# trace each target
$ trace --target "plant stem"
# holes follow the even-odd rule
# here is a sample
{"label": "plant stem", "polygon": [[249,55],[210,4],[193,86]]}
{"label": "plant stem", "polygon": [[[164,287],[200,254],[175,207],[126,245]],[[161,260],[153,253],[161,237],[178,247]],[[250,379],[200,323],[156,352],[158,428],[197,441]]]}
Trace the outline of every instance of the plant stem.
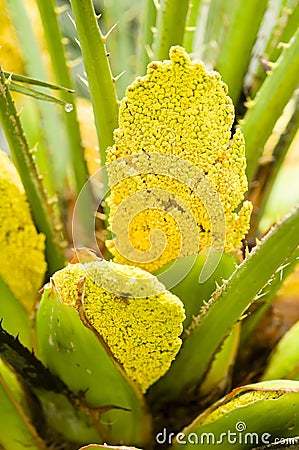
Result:
{"label": "plant stem", "polygon": [[27,141],[21,125],[20,119],[17,113],[11,96],[9,90],[9,81],[5,77],[0,68],[0,116],[2,127],[9,145],[13,160],[21,178],[28,200],[30,203],[34,220],[39,231],[45,234],[46,238],[46,254],[48,265],[48,272],[51,274],[64,266],[65,259],[63,250],[64,244],[62,233],[62,226],[56,213],[55,206],[48,197],[43,185],[42,178],[39,174]]}
{"label": "plant stem", "polygon": [[91,0],[86,0],[83,2],[80,0],[71,0],[71,4],[79,37],[83,57],[87,75],[95,117],[95,121],[100,145],[101,162],[103,166],[106,160],[106,156],[105,152],[107,147],[113,145],[113,131],[117,128],[118,122],[118,106],[114,81],[111,72],[107,56],[106,46],[105,44],[107,37],[103,35],[98,25],[93,5]]}
{"label": "plant stem", "polygon": [[105,23],[105,28],[109,30],[114,27],[113,34],[113,38],[109,42],[108,49],[110,54],[114,56],[111,60],[111,70],[115,75],[122,74],[116,81],[115,86],[118,98],[123,98],[127,87],[133,80],[136,74],[136,62],[135,58],[136,52],[134,37],[134,28],[133,24],[136,14],[136,8],[130,0],[105,0],[103,7],[103,20]]}
{"label": "plant stem", "polygon": [[206,64],[213,68],[216,67],[217,62],[222,45],[225,43],[225,38],[230,28],[233,17],[233,13],[235,10],[239,0],[210,0],[207,6],[206,23],[203,30],[202,49],[202,58]]}
{"label": "plant stem", "polygon": [[[289,15],[285,25],[280,34],[277,31],[277,27],[273,30],[273,34],[274,34],[277,40],[272,52],[270,52],[269,59],[272,61],[276,61],[280,55],[282,50],[280,46],[279,47],[279,42],[285,43],[289,41],[295,33],[298,28],[299,18],[299,3],[295,1],[293,5],[293,9],[291,11],[285,4],[284,10],[288,10],[285,14]],[[278,33],[279,39],[277,39],[277,35]],[[266,49],[267,55],[268,53]],[[279,28],[279,23],[278,26]]]}
{"label": "plant stem", "polygon": [[[31,126],[26,127],[26,134],[31,145],[35,146],[38,141],[36,156],[36,163],[44,178],[44,183],[50,193],[54,195],[55,191],[54,186],[58,186],[57,180],[52,178],[53,167],[58,168],[52,155],[59,154],[57,150],[62,143],[62,138],[61,133],[56,133],[59,127],[60,121],[57,117],[57,112],[53,114],[53,109],[52,105],[30,101],[26,103],[26,107],[23,112],[23,123],[27,122]],[[47,79],[47,72],[44,65],[41,49],[34,32],[32,24],[25,7],[23,0],[7,0],[9,10],[22,50],[26,71],[29,76],[45,80]],[[42,128],[36,122],[32,120],[32,115],[40,116],[43,123]]]}
{"label": "plant stem", "polygon": [[259,90],[252,105],[248,110],[242,122],[241,127],[245,137],[246,145],[247,167],[247,176],[250,182],[253,179],[259,163],[259,159],[262,154],[264,146],[271,133],[276,122],[293,93],[298,83],[299,61],[299,29],[297,31],[275,64],[273,70],[268,76]]}
{"label": "plant stem", "polygon": [[185,31],[185,25],[189,4],[189,0],[161,0],[157,16],[157,29],[154,41],[154,53],[153,58],[156,60],[163,60],[169,58],[169,50],[172,45],[182,45]]}
{"label": "plant stem", "polygon": [[[104,196],[109,190],[107,173],[105,169],[106,157],[106,148],[114,144],[113,133],[118,125],[118,102],[115,87],[115,80],[112,75],[108,59],[108,54],[106,48],[106,43],[109,33],[103,35],[98,24],[92,0],[71,0],[71,4],[78,34],[86,72],[93,108],[96,128],[98,137],[101,162],[103,168],[101,180],[103,187]],[[107,237],[109,237],[108,224],[107,218],[109,214],[109,209],[106,201],[103,205],[106,217],[105,221],[107,232]]]}
{"label": "plant stem", "polygon": [[[55,76],[56,82],[61,85],[69,88],[73,88],[73,82],[67,64],[65,56],[62,36],[58,23],[54,0],[37,0],[37,3],[43,25],[43,28],[47,45],[51,58],[52,66]],[[67,136],[69,143],[69,148],[72,158],[72,164],[74,172],[76,185],[76,195],[80,192],[87,180],[88,176],[87,167],[81,142],[81,138],[78,125],[76,110],[74,105],[72,110],[64,114],[66,126]],[[67,92],[61,91],[60,95],[63,101],[69,102],[70,97]]]}
{"label": "plant stem", "polygon": [[191,3],[189,9],[189,13],[187,17],[186,27],[184,39],[184,46],[185,48],[188,53],[192,53],[193,51],[193,47],[196,30],[197,25],[200,12],[200,8],[201,6],[202,0],[191,0]]}
{"label": "plant stem", "polygon": [[229,13],[229,18],[230,26],[225,34],[223,42],[219,44],[219,55],[216,64],[216,68],[229,88],[229,95],[236,105],[238,101],[242,88],[243,79],[250,61],[250,57],[253,45],[256,39],[257,33],[267,5],[267,0],[253,0],[245,2],[242,0],[237,0]]}
{"label": "plant stem", "polygon": [[253,187],[250,198],[254,205],[254,210],[251,217],[251,224],[249,237],[256,237],[258,233],[259,223],[263,216],[271,192],[279,173],[292,142],[298,130],[299,122],[299,92],[294,95],[295,108],[291,118],[286,128],[281,135],[278,142],[275,147],[272,154],[273,159],[266,164],[259,167],[257,175],[257,178],[259,182],[255,189]]}
{"label": "plant stem", "polygon": [[[287,1],[289,0],[283,0],[280,5],[280,12],[272,15],[272,23],[270,22],[270,27],[272,28],[271,33],[262,54],[258,55],[259,59],[262,55],[266,60],[267,65],[267,60],[273,62],[277,61],[278,58],[283,50],[279,43],[284,43],[288,42],[297,30],[299,21],[299,3],[295,0]],[[265,68],[260,61],[256,64],[257,66],[250,88],[250,94],[253,98],[266,76]],[[267,22],[267,28],[269,25]]]}
{"label": "plant stem", "polygon": [[148,53],[152,51],[153,37],[153,30],[155,26],[156,22],[157,14],[157,10],[153,0],[147,0],[143,18],[142,29],[142,35],[140,41],[141,42],[138,61],[137,69],[138,75],[144,75],[146,71],[147,64],[150,62],[151,58]]}

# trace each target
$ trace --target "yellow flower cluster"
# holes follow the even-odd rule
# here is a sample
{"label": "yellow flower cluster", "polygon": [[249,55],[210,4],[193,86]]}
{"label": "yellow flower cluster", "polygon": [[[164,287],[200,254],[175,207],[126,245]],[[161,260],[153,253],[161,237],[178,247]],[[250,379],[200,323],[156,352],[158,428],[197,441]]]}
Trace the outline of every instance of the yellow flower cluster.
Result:
{"label": "yellow flower cluster", "polygon": [[[149,63],[146,76],[137,78],[128,88],[120,106],[119,129],[115,130],[115,145],[107,150],[108,171],[110,180],[111,194],[108,200],[110,208],[110,227],[116,237],[107,244],[116,262],[137,265],[151,272],[155,271],[166,263],[180,257],[199,252],[211,246],[213,230],[210,211],[215,208],[217,197],[225,222],[225,251],[238,249],[249,228],[249,222],[252,206],[250,202],[242,203],[247,187],[244,137],[238,128],[231,140],[231,130],[234,119],[234,107],[227,93],[227,87],[217,72],[207,70],[201,61],[192,62],[182,47],[176,46],[170,49],[170,60]],[[197,181],[205,184],[206,199],[196,195],[184,173],[185,161],[200,171],[202,179]],[[148,156],[148,170],[137,170],[133,156]],[[156,154],[164,155],[158,175],[151,169],[151,161]],[[157,202],[149,201],[150,206],[145,208],[146,201],[138,208],[141,192],[154,195]],[[123,161],[125,176],[116,183],[112,181],[120,166],[116,161]],[[189,242],[194,242],[193,246],[182,244],[182,237],[189,234]],[[192,217],[197,231],[189,228],[187,217]],[[170,170],[172,157],[178,158],[175,170]],[[127,219],[122,228],[120,222],[122,217]],[[158,229],[164,233],[164,239],[159,233],[153,234]],[[158,255],[152,251],[156,245],[159,249]],[[197,183],[193,175],[193,187]],[[210,193],[210,205],[206,204]]]}
{"label": "yellow flower cluster", "polygon": [[0,151],[0,191],[1,195],[0,210],[0,246],[1,250],[0,255],[0,275],[16,297],[29,312],[36,301],[37,290],[41,287],[44,277],[46,269],[46,264],[44,256],[44,235],[37,233],[30,214],[29,206],[26,200],[25,193],[17,172],[14,166],[5,152]]}
{"label": "yellow flower cluster", "polygon": [[1,13],[0,26],[0,64],[3,69],[7,71],[12,71],[16,73],[24,73],[24,67],[23,60],[20,47],[18,43],[18,40],[10,18],[6,0],[0,0],[0,9]]}
{"label": "yellow flower cluster", "polygon": [[[1,13],[0,18],[0,64],[3,70],[19,74],[26,74],[26,63],[18,37],[11,18],[11,8],[8,8],[8,4],[7,0],[0,0],[0,9]],[[42,58],[48,70],[51,71],[50,57],[47,48],[44,36],[43,28],[40,17],[38,7],[35,0],[23,0],[23,6],[30,21],[33,30],[42,53]]]}
{"label": "yellow flower cluster", "polygon": [[122,365],[129,378],[137,382],[143,392],[166,372],[179,350],[181,345],[182,322],[185,318],[183,304],[176,296],[165,290],[164,286],[151,274],[135,267],[100,260],[83,264],[70,264],[65,268],[55,273],[52,278],[63,301],[75,307],[78,296],[78,282],[82,277],[86,277],[83,301],[84,312],[87,319],[103,338],[116,358]]}

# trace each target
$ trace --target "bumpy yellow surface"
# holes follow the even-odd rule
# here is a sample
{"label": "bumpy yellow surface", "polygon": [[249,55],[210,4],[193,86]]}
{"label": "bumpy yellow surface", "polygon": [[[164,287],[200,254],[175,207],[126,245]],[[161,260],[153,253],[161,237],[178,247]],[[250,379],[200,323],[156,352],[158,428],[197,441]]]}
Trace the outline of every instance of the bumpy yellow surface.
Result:
{"label": "bumpy yellow surface", "polygon": [[[109,249],[119,263],[133,264],[153,272],[175,258],[199,252],[210,246],[212,241],[212,230],[210,216],[203,202],[184,181],[182,165],[178,162],[175,170],[166,174],[158,174],[148,173],[143,169],[136,173],[136,165],[130,161],[124,161],[124,173],[130,174],[130,170],[135,166],[131,177],[125,176],[117,184],[111,181],[120,167],[113,168],[113,163],[131,155],[148,155],[149,164],[154,154],[166,155],[161,166],[170,167],[169,155],[175,156],[190,163],[200,171],[207,182],[206,190],[212,191],[209,187],[209,182],[222,205],[225,218],[225,251],[238,249],[249,228],[249,222],[252,206],[249,202],[242,203],[247,187],[244,137],[238,129],[231,141],[231,130],[234,119],[234,108],[231,100],[227,94],[227,87],[217,72],[207,70],[201,61],[191,61],[183,48],[176,46],[170,49],[170,59],[162,62],[153,62],[149,64],[146,76],[137,78],[128,88],[125,96],[120,105],[119,128],[115,132],[115,145],[107,150],[107,161],[112,164],[110,170],[111,194],[109,200],[111,229],[117,237],[108,243]],[[136,193],[144,192],[158,196],[157,189],[164,191],[156,203],[156,208],[151,204],[150,208],[137,207],[141,200]],[[196,233],[190,229],[185,216],[188,210],[196,223]],[[182,246],[182,235],[189,233],[189,242],[199,243],[192,246]],[[155,238],[149,234],[156,229],[161,229],[167,240],[166,244],[159,234]],[[150,259],[148,252],[156,246],[163,249],[158,255],[154,253]],[[131,257],[130,246],[137,250],[138,258]],[[120,226],[121,216],[127,220],[123,227]],[[180,198],[184,207],[177,204]]]}
{"label": "bumpy yellow surface", "polygon": [[30,214],[30,210],[25,195],[24,190],[16,170],[14,166],[9,159],[6,153],[0,150],[0,246],[1,250],[0,255],[0,275],[16,297],[29,312],[36,300],[37,291],[41,287],[44,277],[46,269],[46,264],[44,256],[44,235],[37,233]]}
{"label": "bumpy yellow surface", "polygon": [[176,296],[165,290],[164,286],[152,275],[138,268],[104,261],[83,264],[70,264],[65,268],[55,273],[53,277],[56,286],[64,302],[75,305],[78,294],[78,282],[82,277],[86,277],[86,282],[83,303],[84,312],[88,320],[104,339],[114,356],[119,360],[128,376],[138,383],[143,392],[166,372],[181,346],[182,323],[185,317],[183,304]]}

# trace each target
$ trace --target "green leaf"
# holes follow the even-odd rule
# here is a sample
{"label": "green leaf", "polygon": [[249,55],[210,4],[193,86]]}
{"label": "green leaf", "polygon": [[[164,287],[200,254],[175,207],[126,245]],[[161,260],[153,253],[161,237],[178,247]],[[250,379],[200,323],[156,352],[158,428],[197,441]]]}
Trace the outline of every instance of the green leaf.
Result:
{"label": "green leaf", "polygon": [[[131,0],[113,0],[104,2],[103,27],[108,30],[109,42],[108,47],[109,51],[109,55],[118,55],[110,59],[112,72],[116,75],[115,82],[115,86],[118,98],[123,98],[127,87],[133,80],[136,75],[136,63],[142,62],[136,56],[136,39],[132,39],[132,34],[137,16],[138,5],[132,5]],[[155,5],[151,1],[153,10],[156,10]],[[152,9],[147,12],[150,14]],[[150,16],[146,18],[150,20]],[[141,59],[145,58],[145,54]],[[143,69],[140,74],[143,74]]]}
{"label": "green leaf", "polygon": [[64,243],[62,233],[63,228],[56,208],[49,198],[43,184],[42,179],[38,172],[32,152],[31,152],[17,112],[9,90],[8,82],[0,67],[0,119],[3,130],[10,148],[13,160],[21,178],[26,194],[28,200],[30,204],[34,221],[39,231],[45,234],[46,238],[46,255],[50,274],[63,267],[65,261],[64,254]]}
{"label": "green leaf", "polygon": [[142,38],[140,39],[138,60],[137,63],[137,71],[139,75],[144,75],[146,72],[146,68],[151,59],[148,53],[152,52],[153,36],[153,30],[155,26],[156,22],[157,10],[153,0],[146,0],[146,6],[144,10],[142,21]]}
{"label": "green leaf", "polygon": [[189,11],[187,15],[186,27],[185,31],[184,40],[184,47],[188,53],[192,53],[195,49],[195,37],[197,29],[197,26],[201,13],[203,2],[202,0],[192,0],[189,4]]}
{"label": "green leaf", "polygon": [[[175,272],[172,268],[171,275],[171,279],[167,280],[167,270],[165,278],[161,278],[161,282],[166,285],[173,283],[173,279],[180,280],[183,276],[184,278],[174,287],[169,290],[181,299],[184,304],[186,317],[184,324],[185,329],[189,327],[192,321],[193,317],[198,315],[201,308],[209,299],[216,289],[217,285],[221,285],[224,279],[228,279],[235,270],[237,259],[234,255],[226,254],[220,255],[218,265],[213,273],[205,282],[201,283],[199,279],[203,269],[207,260],[207,256],[201,254],[196,257],[195,263],[193,256],[180,259],[175,261]],[[172,265],[172,262],[162,267],[156,274],[159,279],[160,272],[163,277],[163,273],[167,267]],[[192,267],[188,274],[184,276],[186,267]]]}
{"label": "green leaf", "polygon": [[236,10],[239,0],[211,0],[207,6],[204,13],[204,4],[201,8],[201,13],[204,17],[205,22],[199,31],[201,36],[202,46],[201,56],[204,62],[211,67],[215,67],[220,51],[222,45],[223,45],[225,38],[231,27],[231,22],[233,18],[233,12]]}
{"label": "green leaf", "polygon": [[169,58],[169,50],[172,45],[182,45],[185,31],[185,25],[188,9],[189,0],[161,0],[157,15],[156,31],[153,44],[153,58],[156,60],[163,60]]}
{"label": "green leaf", "polygon": [[100,431],[98,424],[100,420],[98,412],[89,407],[81,401],[80,396],[73,398],[70,402],[70,396],[62,393],[52,392],[54,390],[35,388],[32,390],[39,400],[41,405],[47,429],[51,431],[56,438],[57,444],[61,444],[61,440],[67,441],[81,445],[91,441],[96,442],[103,442]]}
{"label": "green leaf", "polygon": [[24,86],[18,84],[10,81],[8,85],[10,90],[13,91],[32,97],[39,100],[57,103],[58,104],[64,106],[67,111],[68,108],[71,112],[73,105],[53,96],[37,91],[34,89]]}
{"label": "green leaf", "polygon": [[[298,0],[280,0],[277,2],[270,2],[259,33],[260,35],[260,41],[265,41],[264,44],[259,43],[260,51],[252,55],[253,65],[253,73],[252,78],[250,81],[250,95],[254,96],[267,75],[266,71],[267,63],[268,61],[275,62],[281,54],[283,47],[280,45],[289,41],[296,31],[298,27],[299,15],[299,5]],[[272,10],[270,14],[268,12]]]}
{"label": "green leaf", "polygon": [[224,340],[219,351],[216,354],[209,370],[200,386],[199,393],[199,397],[208,398],[210,404],[214,397],[219,398],[220,394],[226,393],[227,387],[231,386],[232,371],[237,353],[241,327],[239,323],[237,323],[229,334]]}
{"label": "green leaf", "polygon": [[261,378],[263,380],[278,379],[285,378],[298,379],[299,369],[299,348],[298,344],[299,338],[299,322],[296,322],[284,335],[273,350],[270,356],[264,373]]}
{"label": "green leaf", "polygon": [[33,417],[30,417],[30,410],[26,394],[23,388],[15,375],[0,359],[0,402],[1,406],[0,413],[0,446],[3,446],[5,450],[24,450],[24,448],[31,450],[47,450],[46,444],[40,437],[34,427],[32,421]]}
{"label": "green leaf", "polygon": [[19,340],[8,333],[1,326],[0,333],[0,356],[5,363],[14,369],[18,376],[18,378],[30,393],[39,400],[41,411],[39,411],[41,432],[46,428],[49,432],[44,437],[44,430],[42,436],[46,440],[49,438],[55,441],[55,439],[61,442],[62,438],[81,444],[92,441],[102,442],[97,425],[98,418],[97,411],[90,409],[81,396],[75,396],[59,378],[51,373],[30,351],[21,344]]}
{"label": "green leaf", "polygon": [[[66,165],[66,152],[61,152],[61,148],[66,148],[66,140],[65,131],[61,124],[64,111],[55,107],[53,103],[45,102],[38,102],[28,98],[22,113],[22,123],[25,128],[27,137],[31,147],[35,147],[38,141],[38,149],[36,155],[36,162],[39,169],[44,178],[46,187],[49,191],[51,196],[56,194],[56,188],[61,186],[65,187],[66,177],[65,171]],[[35,19],[36,5],[30,5],[22,0],[7,0],[7,4],[12,22],[18,38],[17,46],[19,44],[26,72],[30,79],[47,80],[49,76],[48,71],[49,67],[44,58],[44,45],[39,32],[40,28]],[[21,76],[13,74],[13,79]],[[68,93],[68,94],[67,102],[71,101]]]}
{"label": "green leaf", "polygon": [[76,92],[72,89],[68,88],[55,84],[47,82],[30,77],[13,73],[11,72],[3,71],[4,74],[6,78],[15,81],[26,83],[30,85],[34,85],[48,88],[54,90],[62,90],[71,93]]}
{"label": "green leaf", "polygon": [[[78,34],[86,71],[95,117],[95,122],[99,139],[100,146],[101,162],[103,166],[106,160],[106,156],[105,152],[107,147],[113,145],[113,131],[117,128],[118,122],[118,106],[114,80],[112,76],[107,56],[106,43],[107,36],[103,35],[98,25],[93,5],[91,0],[86,0],[83,2],[80,0],[71,0],[71,4]],[[43,3],[43,0],[39,0]]]}
{"label": "green leaf", "polygon": [[226,12],[228,16],[229,27],[222,41],[220,41],[219,55],[216,64],[216,69],[221,75],[224,82],[228,85],[229,91],[229,95],[236,105],[242,90],[243,79],[248,67],[252,50],[260,24],[267,6],[267,0],[253,0],[245,2],[242,0],[237,0],[232,4],[232,0],[226,1],[228,7]]}
{"label": "green leaf", "polygon": [[266,54],[269,54],[270,61],[276,61],[280,54],[281,54],[282,48],[279,44],[288,42],[292,37],[298,28],[299,12],[299,5],[298,0],[284,0],[282,7],[282,13],[287,17],[280,21],[277,21],[275,29],[273,30],[274,46],[272,42],[272,51],[266,51]]}
{"label": "green leaf", "polygon": [[266,142],[269,137],[276,122],[288,101],[291,97],[298,84],[299,58],[299,29],[287,45],[271,71],[259,90],[252,104],[248,105],[249,108],[241,124],[241,128],[244,134],[246,145],[247,167],[247,175],[249,180],[252,179],[258,166],[260,156],[261,156]]}
{"label": "green leaf", "polygon": [[[56,9],[57,5],[54,0],[37,0],[37,4],[42,22],[45,39],[47,43],[47,48],[51,58],[52,67],[56,81],[61,85],[66,86],[73,87],[73,82],[67,62],[63,41],[63,37],[60,31],[58,16]],[[72,167],[75,179],[76,193],[78,195],[88,179],[88,172],[81,141],[81,137],[78,125],[78,120],[75,105],[73,109],[63,116],[66,131],[69,153],[71,156]],[[86,212],[91,209],[91,193],[86,189],[85,196]],[[60,95],[62,100],[69,103],[69,94],[61,90]]]}
{"label": "green leaf", "polygon": [[299,249],[296,249],[286,260],[281,267],[278,268],[273,277],[270,281],[263,289],[258,295],[258,299],[255,303],[256,309],[245,318],[242,324],[242,329],[240,343],[241,348],[245,345],[250,336],[254,331],[259,322],[267,311],[279,290],[286,279],[293,271],[297,265],[299,261]]}
{"label": "green leaf", "polygon": [[9,288],[4,281],[0,275],[0,317],[1,323],[6,330],[10,333],[14,335],[18,335],[20,340],[23,344],[29,348],[31,347],[31,322],[29,317],[25,310],[18,300],[14,296]]}
{"label": "green leaf", "polygon": [[101,429],[101,434],[104,440],[111,443],[126,442],[132,442],[138,444],[145,444],[149,438],[150,428],[150,421],[144,399],[139,390],[127,380],[122,369],[112,356],[108,349],[101,342],[95,334],[83,324],[77,311],[72,307],[63,303],[54,288],[47,286],[44,291],[36,316],[36,331],[38,351],[42,361],[49,367],[52,372],[58,375],[74,393],[85,393],[86,404],[101,409],[101,418],[99,425]]}
{"label": "green leaf", "polygon": [[186,398],[186,392],[193,395],[210,366],[213,356],[217,351],[234,324],[241,319],[244,313],[260,291],[269,281],[275,272],[298,245],[299,241],[298,229],[299,225],[299,207],[298,207],[271,231],[236,270],[227,282],[214,294],[212,298],[191,326],[185,333],[185,338],[180,352],[167,373],[152,387],[151,394],[153,399],[160,398],[175,399]]}
{"label": "green leaf", "polygon": [[[213,445],[226,449],[231,446],[238,450],[244,450],[273,442],[279,438],[285,438],[298,435],[299,429],[298,415],[299,411],[299,382],[287,380],[277,380],[249,385],[234,389],[231,393],[213,405],[196,418],[192,424],[184,429],[182,433],[178,434],[174,439],[172,448],[180,448],[184,441],[184,448],[190,449],[198,447],[208,450]],[[164,431],[157,437],[169,441],[169,431]]]}
{"label": "green leaf", "polygon": [[[86,71],[89,90],[93,107],[95,123],[99,144],[99,149],[102,168],[106,161],[106,149],[114,143],[113,135],[114,131],[118,126],[118,101],[115,86],[115,80],[112,75],[108,58],[108,54],[106,46],[106,41],[109,35],[103,35],[97,21],[92,0],[70,0],[78,34],[83,58]],[[108,182],[106,172],[104,169],[101,174],[104,194],[108,192]],[[109,209],[105,201],[104,208],[107,217]],[[42,6],[45,2],[42,0],[38,0]],[[111,232],[107,231],[108,235]]]}
{"label": "green leaf", "polygon": [[265,212],[269,198],[273,192],[273,188],[275,185],[277,179],[284,168],[283,164],[290,148],[299,128],[299,91],[295,90],[293,97],[288,104],[285,109],[289,109],[291,101],[294,105],[294,107],[290,119],[280,131],[280,137],[272,152],[272,156],[268,162],[259,167],[257,175],[259,182],[252,190],[251,198],[254,199],[254,203],[255,207],[251,219],[250,237],[258,235],[259,226]]}

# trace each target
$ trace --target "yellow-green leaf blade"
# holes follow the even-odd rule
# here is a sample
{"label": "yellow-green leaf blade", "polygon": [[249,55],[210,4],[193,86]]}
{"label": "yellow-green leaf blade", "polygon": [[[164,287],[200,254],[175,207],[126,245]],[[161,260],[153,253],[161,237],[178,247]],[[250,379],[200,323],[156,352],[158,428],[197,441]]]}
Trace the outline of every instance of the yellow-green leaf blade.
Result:
{"label": "yellow-green leaf blade", "polygon": [[129,383],[113,358],[91,330],[84,326],[77,311],[72,307],[62,303],[55,290],[49,287],[44,290],[42,299],[36,316],[36,330],[39,356],[52,372],[58,375],[74,393],[85,392],[85,399],[90,406],[104,408],[101,417],[101,434],[105,440],[114,443],[122,441],[126,442],[130,441],[138,444],[146,442],[150,429],[150,422],[143,397],[136,387]]}
{"label": "yellow-green leaf blade", "polygon": [[287,380],[276,380],[267,382],[259,383],[237,388],[225,397],[213,405],[195,419],[193,423],[176,436],[172,448],[180,448],[184,440],[184,448],[194,448],[209,449],[213,444],[220,448],[226,449],[230,447],[240,450],[245,450],[271,443],[276,439],[296,436],[299,431],[298,415],[299,411],[299,382]]}
{"label": "yellow-green leaf blade", "polygon": [[0,446],[3,446],[5,450],[30,450],[46,450],[46,445],[40,437],[34,427],[30,417],[25,392],[12,371],[0,360],[0,442]]}

